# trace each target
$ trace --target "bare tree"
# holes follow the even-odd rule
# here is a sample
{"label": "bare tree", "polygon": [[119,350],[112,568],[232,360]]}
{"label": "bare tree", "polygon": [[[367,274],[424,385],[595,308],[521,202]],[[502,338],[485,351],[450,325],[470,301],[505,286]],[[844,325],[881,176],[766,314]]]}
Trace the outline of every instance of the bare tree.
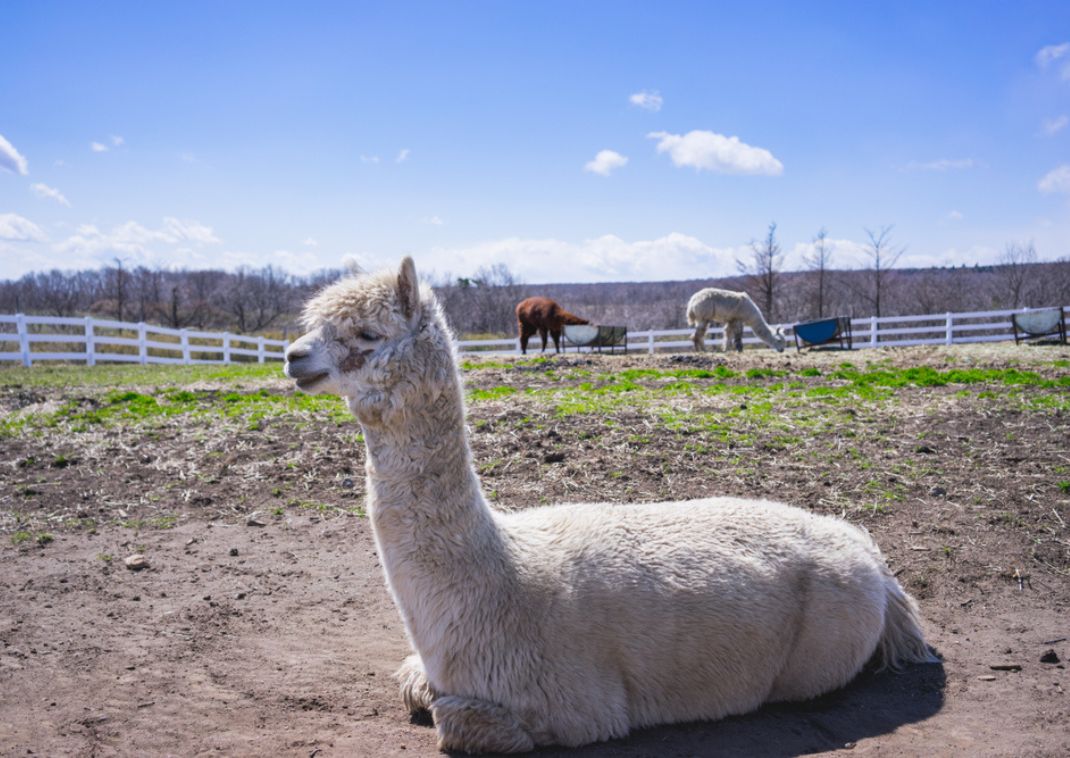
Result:
{"label": "bare tree", "polygon": [[776,302],[777,286],[780,277],[784,254],[776,238],[777,223],[771,222],[766,237],[761,241],[752,241],[750,260],[736,259],[737,268],[744,277],[744,287],[761,308],[768,320],[775,321],[774,307]]}
{"label": "bare tree", "polygon": [[890,272],[904,252],[906,248],[894,246],[891,238],[892,225],[886,225],[876,231],[866,228],[868,242],[866,251],[871,264],[868,270],[868,286],[863,291],[864,297],[871,307],[873,315],[881,317],[882,296],[887,284]]}
{"label": "bare tree", "polygon": [[827,241],[828,233],[823,226],[815,236],[812,242],[811,251],[804,256],[804,262],[812,273],[815,314],[817,318],[824,318],[826,304],[826,289],[829,265],[831,260],[832,250]]}
{"label": "bare tree", "polygon": [[998,275],[1002,282],[1008,297],[1010,308],[1017,308],[1024,304],[1024,300],[1031,286],[1037,258],[1034,244],[1030,241],[1028,244],[1016,243],[1008,243],[998,261]]}

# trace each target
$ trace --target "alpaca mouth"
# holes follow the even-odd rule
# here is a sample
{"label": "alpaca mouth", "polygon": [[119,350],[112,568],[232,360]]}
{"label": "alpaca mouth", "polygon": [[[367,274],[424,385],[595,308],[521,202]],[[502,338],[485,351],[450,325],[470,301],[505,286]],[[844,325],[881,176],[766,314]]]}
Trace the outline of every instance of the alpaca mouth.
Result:
{"label": "alpaca mouth", "polygon": [[296,379],[296,384],[299,389],[306,390],[319,383],[328,376],[328,372],[321,372],[310,376],[301,377]]}

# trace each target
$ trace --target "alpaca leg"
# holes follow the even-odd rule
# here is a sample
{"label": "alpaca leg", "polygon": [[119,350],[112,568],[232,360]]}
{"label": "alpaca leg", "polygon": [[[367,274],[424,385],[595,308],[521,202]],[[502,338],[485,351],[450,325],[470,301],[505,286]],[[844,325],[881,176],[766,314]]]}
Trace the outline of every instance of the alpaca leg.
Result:
{"label": "alpaca leg", "polygon": [[699,352],[703,352],[705,348],[704,340],[707,327],[707,322],[703,321],[699,321],[695,328],[694,332],[692,336],[692,340],[695,350]]}
{"label": "alpaca leg", "polygon": [[734,334],[735,322],[729,321],[724,323],[723,348],[723,352],[728,353],[731,349],[734,342]]}
{"label": "alpaca leg", "polygon": [[558,331],[551,331],[551,335],[554,343],[556,353],[560,353],[561,351],[560,347],[561,331],[557,330]]}
{"label": "alpaca leg", "polygon": [[548,332],[546,328],[540,328],[539,332],[541,340],[541,348],[542,352],[545,352],[547,345]]}
{"label": "alpaca leg", "polygon": [[489,702],[460,696],[441,696],[434,700],[431,709],[438,737],[438,749],[444,751],[456,750],[471,753],[506,753],[525,752],[533,749],[534,741],[515,716],[505,708]]}
{"label": "alpaca leg", "polygon": [[743,323],[736,321],[738,322],[734,322],[735,327],[734,334],[734,345],[737,352],[743,352]]}
{"label": "alpaca leg", "polygon": [[522,354],[526,354],[528,343],[531,336],[535,333],[535,329],[525,324],[519,324],[519,331]]}
{"label": "alpaca leg", "polygon": [[394,675],[399,682],[402,699],[407,709],[412,713],[430,710],[433,701],[436,694],[429,684],[420,658],[418,654],[412,654],[406,658],[402,665]]}

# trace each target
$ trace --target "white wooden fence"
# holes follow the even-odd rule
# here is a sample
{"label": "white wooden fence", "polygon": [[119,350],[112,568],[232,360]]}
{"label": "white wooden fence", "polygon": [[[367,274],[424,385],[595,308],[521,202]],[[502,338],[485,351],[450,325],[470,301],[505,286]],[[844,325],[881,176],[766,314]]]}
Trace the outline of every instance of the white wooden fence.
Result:
{"label": "white wooden fence", "polygon": [[[146,364],[230,364],[239,356],[262,363],[266,360],[282,360],[288,342],[264,337],[168,328],[141,323],[132,323],[86,317],[58,317],[17,314],[0,316],[0,361],[19,361],[26,367],[40,361],[83,361],[88,365],[104,362],[122,362]],[[43,350],[34,347],[45,345]]]}
{"label": "white wooden fence", "polygon": [[[207,332],[91,318],[18,315],[0,315],[0,361],[19,361],[26,367],[40,361],[83,361],[90,365],[102,362],[193,364],[226,364],[235,362],[236,355],[255,361],[282,360],[289,341],[214,332]],[[954,344],[1013,340],[1010,315],[1027,309],[901,316],[852,318],[854,348],[877,348],[932,344]],[[692,348],[689,329],[629,331],[628,351],[673,351]],[[514,354],[520,352],[517,338],[489,340],[463,340],[458,343],[461,352],[484,354]],[[723,337],[723,327],[712,327],[707,334],[707,344],[714,344]],[[743,344],[762,344],[748,329]],[[542,344],[536,338],[529,342],[529,352],[538,352]],[[60,351],[36,350],[34,345],[57,345]],[[792,324],[781,325],[791,347]],[[1070,306],[1063,306],[1064,313],[1070,313]],[[80,344],[81,350],[70,349]]]}
{"label": "white wooden fence", "polygon": [[[878,348],[933,344],[956,344],[1013,340],[1014,336],[1010,314],[1030,311],[1030,308],[978,312],[855,318],[851,319],[854,348]],[[693,349],[690,329],[628,331],[628,350],[647,352]],[[519,341],[515,338],[494,340],[472,340],[459,342],[460,351],[486,354],[519,353]],[[717,344],[723,337],[723,326],[709,328],[706,338],[707,345]],[[743,344],[759,345],[763,343],[747,328]],[[781,324],[790,348],[793,344],[792,324]],[[536,337],[529,341],[529,353],[538,353],[542,344]],[[1063,306],[1064,313],[1070,313],[1070,306]]]}

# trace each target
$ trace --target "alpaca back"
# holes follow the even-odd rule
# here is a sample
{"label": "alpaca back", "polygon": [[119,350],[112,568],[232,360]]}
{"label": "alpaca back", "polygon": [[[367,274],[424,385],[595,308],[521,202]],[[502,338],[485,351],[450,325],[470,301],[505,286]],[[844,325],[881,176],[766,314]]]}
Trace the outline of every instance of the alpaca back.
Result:
{"label": "alpaca back", "polygon": [[757,307],[746,293],[714,288],[706,288],[697,292],[690,298],[687,309],[688,324],[693,327],[702,322],[715,322],[724,323],[736,320],[744,320],[756,311]]}
{"label": "alpaca back", "polygon": [[[631,727],[744,713],[767,701],[806,699],[846,684],[885,641],[904,660],[918,660],[902,654],[911,629],[896,610],[897,597],[908,598],[890,574],[869,535],[846,522],[777,503],[715,497],[699,501],[629,505],[593,504],[554,506],[495,516],[511,548],[521,599],[506,604],[525,616],[506,625],[529,632],[503,641],[494,630],[478,631],[472,646],[482,658],[494,660],[498,650],[509,659],[526,660],[525,637],[538,641],[539,680],[551,703],[569,698],[569,707],[548,707],[559,721],[552,731],[585,730],[592,723],[628,723]],[[620,736],[612,731],[582,738]],[[506,702],[507,692],[488,693]],[[913,639],[924,648],[919,631]]]}

